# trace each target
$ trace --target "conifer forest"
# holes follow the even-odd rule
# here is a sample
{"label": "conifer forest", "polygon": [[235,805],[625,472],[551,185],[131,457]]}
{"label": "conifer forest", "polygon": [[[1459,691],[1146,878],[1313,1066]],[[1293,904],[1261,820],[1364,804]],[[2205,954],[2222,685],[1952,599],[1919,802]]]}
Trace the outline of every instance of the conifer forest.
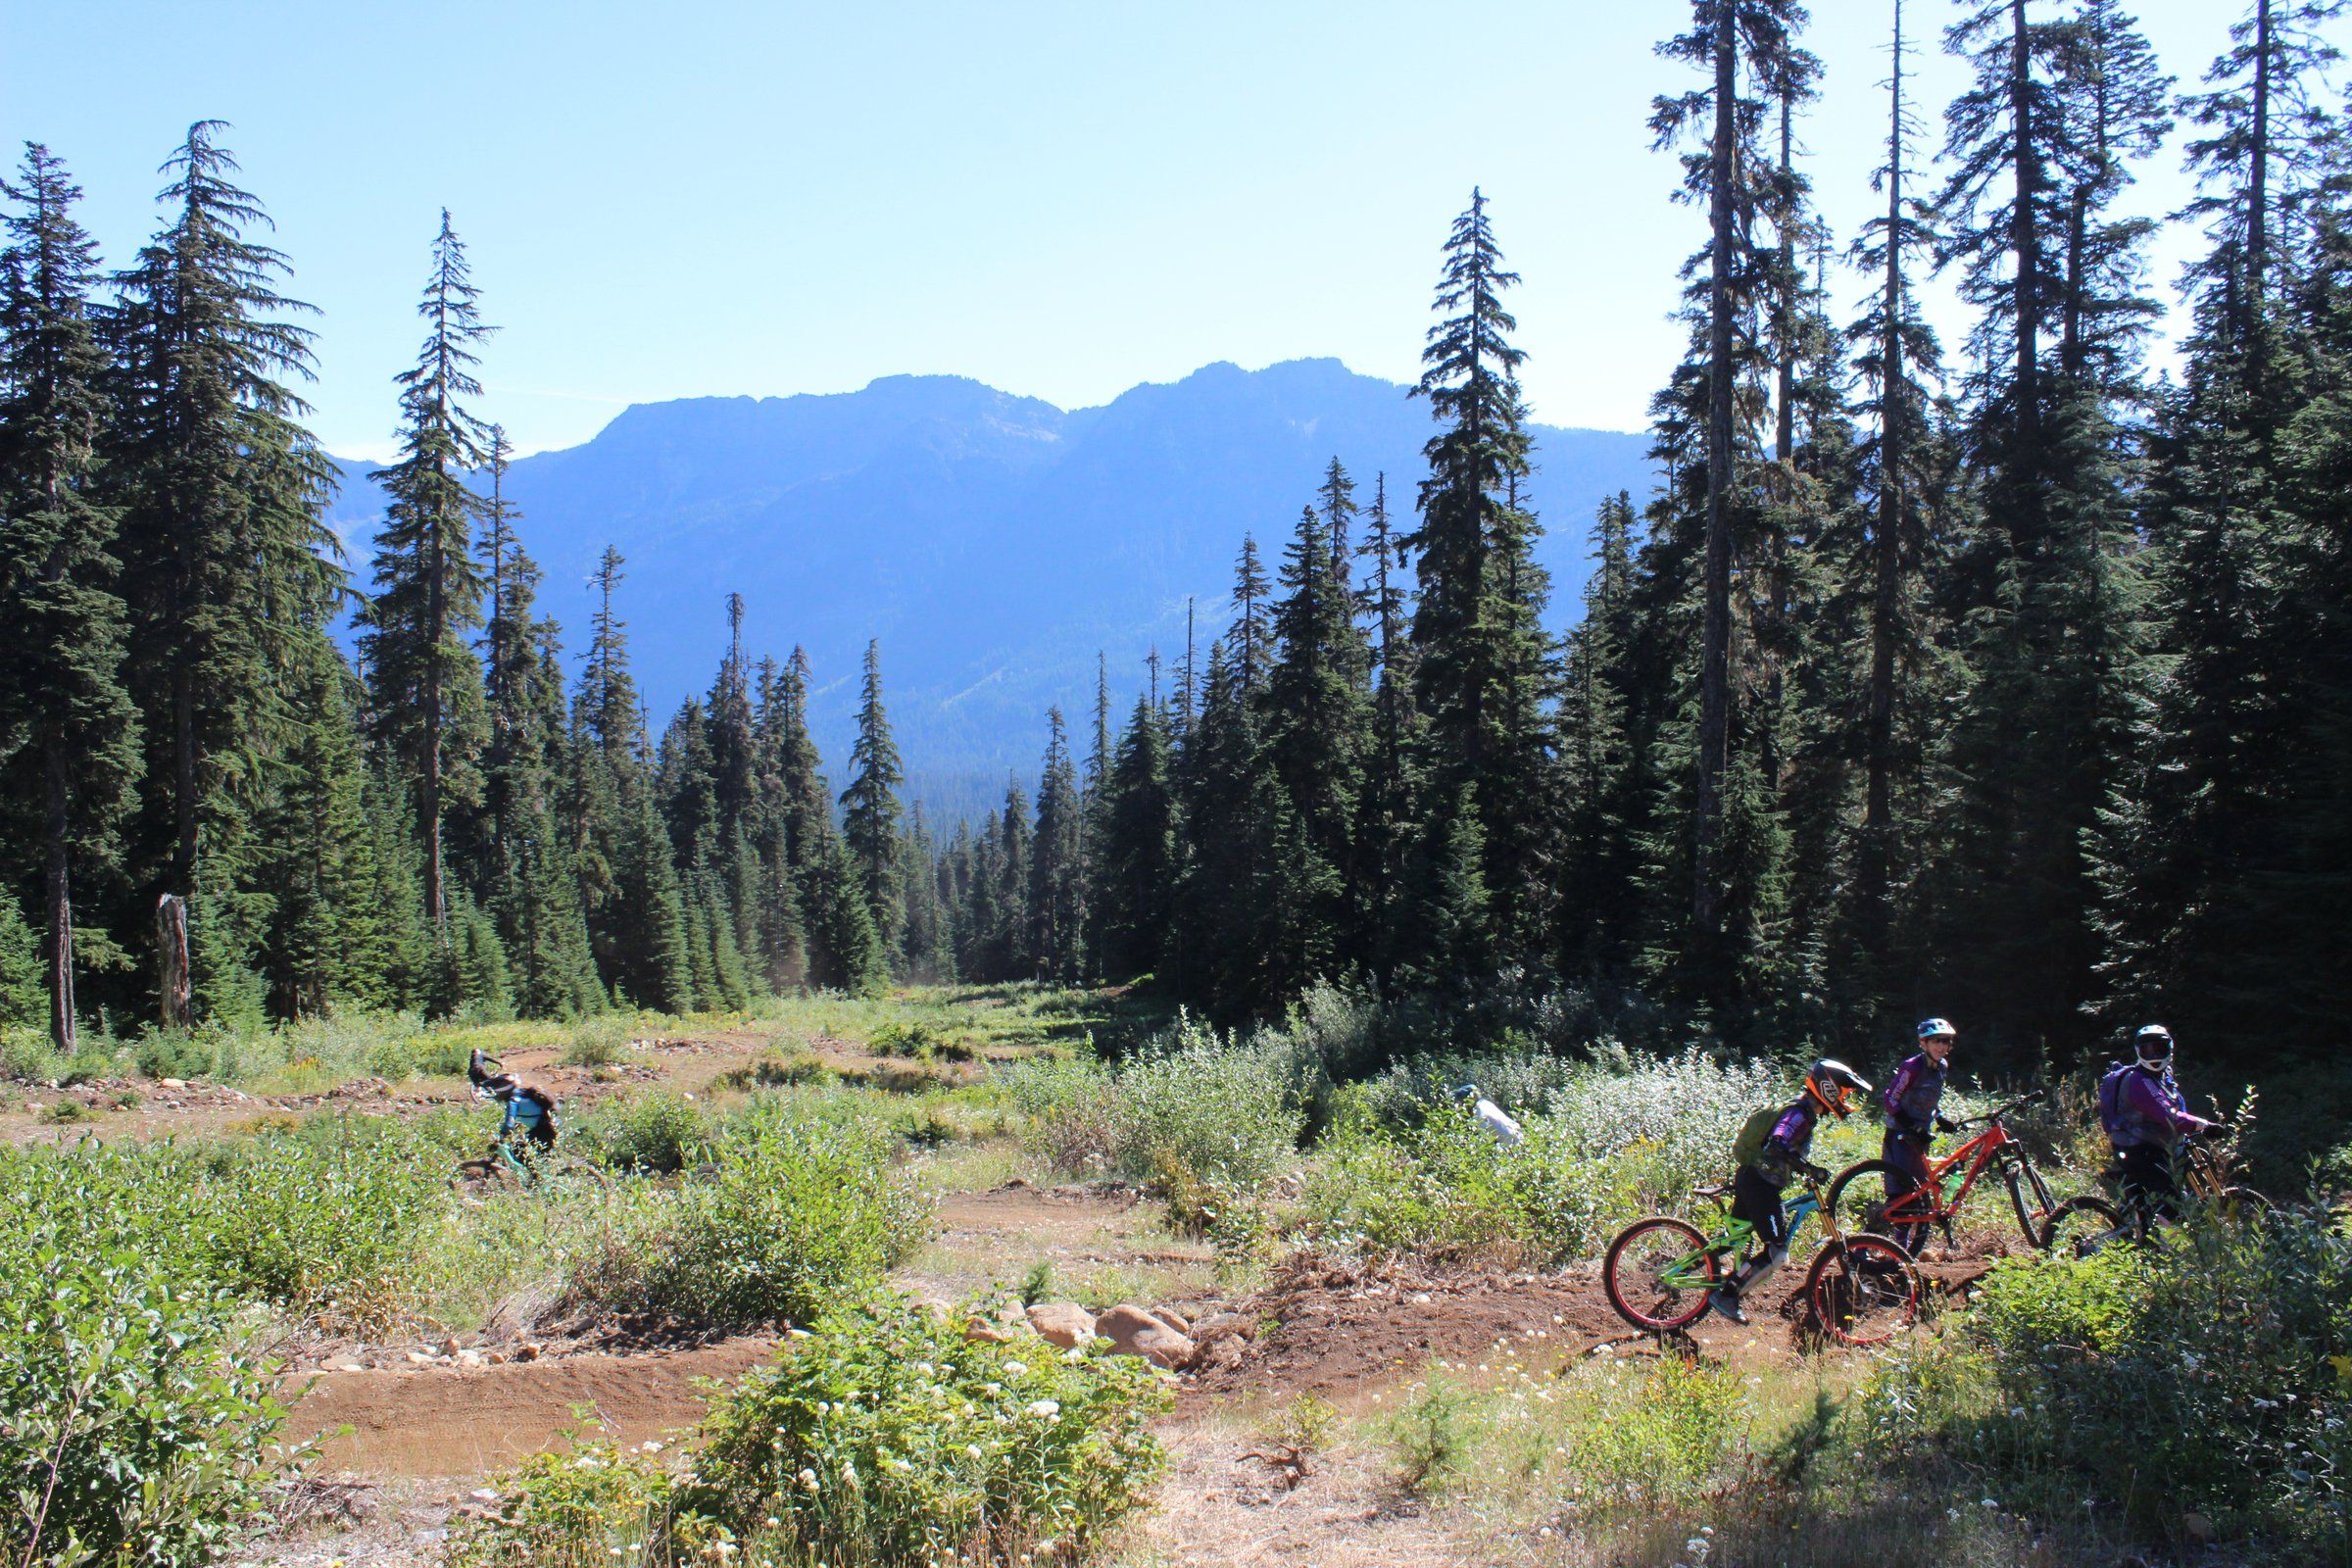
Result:
{"label": "conifer forest", "polygon": [[[1040,765],[981,820],[938,821],[916,807],[888,714],[888,641],[867,649],[855,748],[820,758],[806,716],[814,672],[797,649],[746,647],[722,579],[708,612],[736,632],[704,696],[650,714],[631,676],[629,562],[608,550],[585,626],[542,612],[531,527],[502,487],[511,450],[479,379],[498,317],[448,216],[418,242],[417,356],[383,398],[398,442],[381,527],[347,558],[323,520],[334,471],[305,423],[314,314],[220,122],[194,123],[164,165],[157,228],[135,255],[103,258],[77,219],[78,181],[143,179],[31,143],[6,180],[0,358],[0,1015],[71,1049],[79,1030],[132,1031],[166,1015],[158,902],[185,908],[190,1018],[234,1028],[342,1011],[566,1019],[618,1006],[737,1010],[769,994],[912,981],[1150,983],[1221,1024],[1276,1016],[1318,980],[1357,989],[1432,1039],[1475,1017],[1483,1036],[1857,1050],[1933,1011],[1964,1020],[1979,1066],[2082,1068],[2146,1017],[2267,1080],[2320,1056],[2352,1011],[2352,144],[2324,33],[2334,0],[2246,0],[2218,61],[2158,61],[2122,0],[1982,0],[1894,8],[1874,219],[1845,234],[1821,220],[1795,130],[1823,83],[1796,0],[1693,0],[1659,49],[1683,75],[1648,122],[1682,172],[1653,217],[1688,230],[1681,362],[1655,368],[1652,492],[1605,497],[1591,515],[1537,516],[1520,499],[1535,467],[1513,302],[1545,286],[1511,270],[1509,209],[1478,191],[1431,242],[1436,280],[1422,362],[1426,467],[1327,474],[1291,516],[1234,516],[1231,602],[1196,605],[1197,636],[1050,716]],[[2132,183],[2178,126],[2198,194],[2165,221],[2196,237],[2184,274],[2157,276]],[[1547,633],[1541,530],[1587,535],[1596,564],[1572,632]],[[1924,102],[1911,64],[1937,47],[1966,63],[1960,96]],[[1970,329],[1940,342],[1919,301],[1931,278],[1957,282]],[[2164,322],[2182,334],[2178,366],[2150,368]]]}

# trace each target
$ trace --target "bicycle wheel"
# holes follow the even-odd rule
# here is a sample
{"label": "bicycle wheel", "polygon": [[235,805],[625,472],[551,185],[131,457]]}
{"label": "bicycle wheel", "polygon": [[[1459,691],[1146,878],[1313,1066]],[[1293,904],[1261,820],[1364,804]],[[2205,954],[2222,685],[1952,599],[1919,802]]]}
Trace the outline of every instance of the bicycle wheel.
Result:
{"label": "bicycle wheel", "polygon": [[2260,1225],[2276,1207],[2269,1199],[2252,1188],[2236,1185],[2223,1187],[2208,1202],[2209,1209],[2225,1223],[2234,1225]]}
{"label": "bicycle wheel", "polygon": [[[2021,1153],[2013,1152],[2003,1172],[2011,1202],[2022,1233],[2029,1246],[2047,1249],[2040,1238],[2047,1225],[2046,1217],[2037,1226],[2036,1217],[2054,1215],[2056,1210],[2049,1189],[2031,1162]],[[2029,1187],[2034,1197],[2030,1203],[2027,1194]]]}
{"label": "bicycle wheel", "polygon": [[1613,1308],[1629,1323],[1647,1333],[1684,1329],[1707,1310],[1709,1291],[1723,1280],[1719,1261],[1709,1250],[1709,1238],[1689,1222],[1657,1215],[1635,1223],[1616,1236],[1607,1250],[1602,1269],[1604,1288]]}
{"label": "bicycle wheel", "polygon": [[2042,1228],[2036,1244],[2041,1250],[2061,1256],[2084,1257],[2114,1243],[2132,1239],[2132,1229],[2113,1204],[2098,1197],[2079,1196],[2059,1204]]}
{"label": "bicycle wheel", "polygon": [[[1914,1233],[1923,1249],[1929,1237],[1930,1222],[1936,1216],[1934,1208],[1935,1183],[1922,1183],[1905,1200],[1903,1214],[1889,1218],[1883,1185],[1888,1176],[1907,1175],[1888,1160],[1875,1159],[1858,1162],[1838,1173],[1825,1196],[1824,1204],[1841,1231],[1868,1231],[1890,1236],[1897,1228]],[[1853,1198],[1850,1208],[1847,1203],[1847,1187],[1864,1179],[1874,1184]]]}
{"label": "bicycle wheel", "polygon": [[1806,1297],[1823,1331],[1842,1345],[1860,1347],[1885,1343],[1916,1320],[1922,1294],[1919,1277],[1908,1256],[1897,1244],[1880,1235],[1856,1234],[1826,1246],[1816,1256],[1807,1277]]}

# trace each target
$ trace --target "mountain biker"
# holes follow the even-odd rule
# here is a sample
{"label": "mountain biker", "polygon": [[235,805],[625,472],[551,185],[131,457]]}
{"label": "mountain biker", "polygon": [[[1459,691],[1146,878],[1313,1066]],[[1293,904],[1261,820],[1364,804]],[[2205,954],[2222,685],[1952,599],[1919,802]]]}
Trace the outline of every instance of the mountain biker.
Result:
{"label": "mountain biker", "polygon": [[[1889,1204],[1917,1190],[1930,1180],[1929,1152],[1936,1131],[1954,1132],[1957,1126],[1938,1112],[1949,1070],[1949,1058],[1957,1038],[1953,1024],[1940,1017],[1930,1017],[1917,1025],[1918,1051],[1901,1063],[1880,1100],[1886,1125],[1881,1156],[1890,1167],[1884,1184]],[[1923,1219],[1894,1226],[1893,1240],[1915,1254],[1928,1239],[1929,1223]]]}
{"label": "mountain biker", "polygon": [[2126,1200],[2152,1215],[2176,1220],[2180,1217],[2179,1191],[2173,1168],[2174,1152],[2182,1141],[2210,1132],[2219,1124],[2191,1113],[2171,1069],[2175,1041],[2166,1025],[2149,1023],[2135,1033],[2133,1062],[2116,1062],[2102,1079],[2098,1091],[2099,1115],[2122,1167],[2121,1187]]}
{"label": "mountain biker", "polygon": [[1523,1131],[1519,1123],[1483,1095],[1475,1082],[1449,1088],[1447,1095],[1457,1102],[1468,1105],[1475,1120],[1500,1145],[1506,1148],[1517,1146],[1523,1139]]}
{"label": "mountain biker", "polygon": [[516,1159],[543,1154],[553,1149],[558,1135],[555,1101],[543,1091],[523,1084],[510,1072],[488,1070],[499,1063],[476,1047],[469,1055],[468,1076],[477,1096],[498,1101],[504,1108],[496,1145],[508,1148]]}
{"label": "mountain biker", "polygon": [[1735,1175],[1732,1215],[1752,1225],[1762,1249],[1708,1297],[1711,1309],[1735,1323],[1746,1324],[1740,1298],[1769,1278],[1786,1260],[1790,1231],[1780,1194],[1800,1172],[1817,1184],[1828,1179],[1829,1172],[1807,1160],[1816,1124],[1825,1110],[1842,1120],[1850,1114],[1849,1093],[1871,1094],[1872,1085],[1843,1063],[1825,1056],[1808,1067],[1801,1096],[1788,1105],[1759,1111],[1744,1125],[1734,1149],[1740,1163]]}

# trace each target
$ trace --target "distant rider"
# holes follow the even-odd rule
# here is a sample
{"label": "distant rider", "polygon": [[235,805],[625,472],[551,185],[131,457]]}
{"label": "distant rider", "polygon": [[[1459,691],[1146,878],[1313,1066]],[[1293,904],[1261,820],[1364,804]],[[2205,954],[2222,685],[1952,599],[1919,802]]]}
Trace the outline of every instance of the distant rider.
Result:
{"label": "distant rider", "polygon": [[1470,1107],[1474,1118],[1498,1144],[1506,1148],[1517,1146],[1523,1140],[1523,1131],[1519,1123],[1493,1102],[1485,1097],[1474,1082],[1454,1087],[1447,1092],[1453,1100]]}
{"label": "distant rider", "polygon": [[[1957,1126],[1938,1112],[1948,1076],[1950,1055],[1956,1041],[1956,1030],[1948,1020],[1935,1016],[1917,1024],[1918,1051],[1901,1063],[1880,1100],[1886,1125],[1881,1156],[1891,1168],[1886,1176],[1886,1191],[1889,1204],[1928,1184],[1931,1175],[1929,1157],[1935,1132],[1956,1132]],[[1893,1239],[1915,1255],[1929,1238],[1929,1222],[1923,1219],[1896,1225]]]}
{"label": "distant rider", "polygon": [[2151,1023],[2139,1029],[2134,1038],[2134,1061],[2115,1063],[2101,1081],[2098,1093],[2099,1116],[2122,1166],[2121,1188],[2126,1200],[2158,1218],[2180,1218],[2179,1192],[2174,1169],[2174,1153],[2182,1141],[2209,1133],[2219,1124],[2191,1113],[2172,1070],[2174,1040],[2167,1026]]}
{"label": "distant rider", "polygon": [[489,1070],[502,1064],[476,1048],[469,1054],[468,1077],[477,1095],[498,1101],[504,1109],[496,1143],[508,1147],[517,1159],[541,1155],[553,1150],[557,1137],[555,1101],[536,1087],[524,1085],[511,1073]]}
{"label": "distant rider", "polygon": [[1829,1172],[1807,1160],[1816,1124],[1825,1110],[1842,1119],[1851,1114],[1850,1093],[1870,1094],[1872,1085],[1840,1061],[1824,1057],[1810,1065],[1800,1097],[1787,1106],[1760,1111],[1749,1118],[1735,1145],[1736,1170],[1731,1214],[1752,1225],[1762,1250],[1745,1261],[1740,1270],[1708,1296],[1711,1309],[1738,1324],[1748,1322],[1740,1302],[1742,1295],[1762,1284],[1786,1261],[1790,1229],[1780,1195],[1800,1172],[1817,1184],[1827,1180]]}

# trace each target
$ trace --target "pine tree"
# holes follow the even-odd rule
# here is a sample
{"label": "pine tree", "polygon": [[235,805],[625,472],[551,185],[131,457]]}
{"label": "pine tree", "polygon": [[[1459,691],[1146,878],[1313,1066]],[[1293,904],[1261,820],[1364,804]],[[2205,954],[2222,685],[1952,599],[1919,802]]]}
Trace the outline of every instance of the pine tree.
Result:
{"label": "pine tree", "polygon": [[1941,378],[1939,344],[1919,311],[1913,284],[1915,264],[1934,253],[1933,214],[1909,193],[1914,124],[1905,96],[1907,51],[1899,0],[1894,9],[1886,155],[1873,179],[1886,201],[1885,214],[1865,224],[1851,252],[1856,265],[1876,274],[1879,284],[1846,335],[1863,391],[1858,410],[1869,430],[1855,455],[1866,524],[1848,531],[1847,617],[1864,643],[1859,748],[1864,770],[1863,814],[1853,850],[1854,884],[1846,914],[1863,993],[1892,1003],[1898,936],[1896,901],[1925,852],[1924,763],[1940,687],[1936,675],[1939,642],[1949,642],[1930,601],[1931,536],[1944,463],[1936,440],[1933,384]]}
{"label": "pine tree", "polygon": [[573,702],[574,779],[571,798],[575,866],[600,979],[605,987],[637,1005],[683,1011],[692,1008],[696,995],[684,899],[654,775],[645,759],[644,721],[629,664],[625,624],[613,607],[624,559],[608,545],[595,581],[599,595],[581,680]]}
{"label": "pine tree", "polygon": [[[1544,657],[1540,619],[1548,585],[1532,556],[1539,525],[1516,498],[1531,462],[1516,372],[1525,356],[1508,341],[1515,322],[1500,301],[1518,275],[1502,270],[1482,191],[1474,191],[1471,206],[1455,221],[1445,249],[1446,265],[1433,308],[1446,318],[1429,332],[1417,395],[1427,398],[1441,429],[1424,448],[1432,470],[1420,489],[1420,526],[1398,542],[1418,552],[1419,597],[1413,622],[1415,699],[1422,718],[1422,786],[1438,802],[1459,802],[1481,814],[1471,840],[1489,857],[1481,880],[1502,897],[1480,905],[1501,929],[1486,933],[1480,948],[1520,947],[1530,940],[1548,850],[1543,804],[1549,799],[1549,737],[1536,716],[1546,697],[1536,676]],[[1423,832],[1450,831],[1440,808],[1422,811]],[[1444,847],[1432,844],[1415,857],[1424,868],[1442,865]]]}
{"label": "pine tree", "polygon": [[1564,886],[1558,925],[1560,952],[1571,972],[1592,975],[1605,969],[1610,953],[1621,953],[1632,938],[1628,915],[1634,900],[1635,868],[1630,861],[1628,782],[1631,762],[1626,729],[1634,612],[1632,536],[1635,519],[1630,494],[1624,492],[1601,503],[1595,518],[1595,566],[1585,587],[1583,618],[1567,639],[1559,723],[1564,796],[1571,803],[1563,852]]}
{"label": "pine tree", "polygon": [[749,830],[753,853],[757,856],[755,898],[760,911],[757,928],[760,953],[769,989],[781,992],[802,982],[807,972],[806,935],[790,834],[791,819],[785,808],[784,760],[786,720],[784,673],[771,658],[762,660],[758,672],[758,710],[755,733],[758,802]]}
{"label": "pine tree", "polygon": [[1120,982],[1157,969],[1161,961],[1177,867],[1168,715],[1147,696],[1140,696],[1119,742],[1108,784],[1102,861],[1091,913],[1101,938],[1102,979]]}
{"label": "pine tree", "polygon": [[829,821],[824,834],[811,846],[805,897],[810,947],[810,979],[816,986],[858,994],[879,993],[887,981],[887,952],[874,926],[861,874],[841,836],[831,831]]}
{"label": "pine tree", "polygon": [[1403,585],[1404,557],[1389,519],[1384,473],[1377,475],[1374,502],[1364,514],[1368,526],[1358,553],[1372,563],[1362,608],[1370,621],[1377,681],[1372,700],[1365,775],[1355,834],[1358,882],[1357,925],[1373,975],[1385,981],[1403,935],[1397,901],[1403,858],[1411,842],[1420,740],[1419,713],[1414,702],[1413,648],[1409,637],[1410,604]]}
{"label": "pine tree", "polygon": [[76,1047],[75,865],[84,875],[114,862],[140,762],[137,717],[122,681],[126,620],[111,553],[119,515],[98,501],[93,479],[105,401],[99,387],[105,361],[92,327],[89,301],[96,279],[95,246],[72,215],[80,193],[46,147],[28,143],[19,184],[0,183],[0,195],[19,206],[4,221],[9,243],[0,253],[0,622],[9,628],[12,651],[0,671],[0,802],[39,802],[18,842],[40,844],[50,1037],[57,1051]]}
{"label": "pine tree", "polygon": [[416,364],[396,376],[402,415],[401,461],[370,475],[390,499],[375,554],[375,594],[366,607],[360,651],[370,688],[372,726],[415,782],[422,842],[423,893],[427,916],[438,932],[447,927],[445,815],[451,803],[474,804],[480,790],[473,760],[484,738],[480,667],[466,635],[480,622],[484,580],[474,559],[472,527],[489,510],[466,476],[490,459],[492,431],[460,401],[480,396],[477,346],[494,330],[481,321],[465,251],[444,209],[419,312],[429,328]]}
{"label": "pine tree", "polygon": [[504,484],[511,449],[494,426],[489,445],[490,491],[479,547],[488,601],[482,647],[487,736],[481,756],[481,806],[478,828],[466,847],[466,858],[482,871],[482,908],[492,918],[511,967],[518,1009],[530,1016],[572,1016],[597,1010],[602,1002],[581,908],[578,881],[561,819],[562,784],[574,765],[567,742],[559,627],[532,615],[541,570],[520,546],[514,527],[519,515],[506,498]]}
{"label": "pine tree", "polygon": [[1315,881],[1332,892],[1328,903],[1301,908],[1306,929],[1282,935],[1284,945],[1336,954],[1348,932],[1348,895],[1368,742],[1369,704],[1363,682],[1368,661],[1356,626],[1344,559],[1331,554],[1334,541],[1345,542],[1347,519],[1353,512],[1344,471],[1335,461],[1325,485],[1325,514],[1303,510],[1280,572],[1286,594],[1273,610],[1272,630],[1278,649],[1261,701],[1269,763],[1295,806],[1306,852],[1317,863]]}
{"label": "pine tree", "polygon": [[[2141,226],[2108,217],[2132,157],[2151,148],[2161,127],[2161,93],[2127,19],[2104,5],[2089,13],[2095,27],[2029,23],[2021,0],[2004,16],[1982,11],[1950,35],[1958,45],[1978,38],[1979,85],[1948,113],[1952,150],[1966,161],[1953,182],[1953,244],[1969,261],[1967,293],[1986,306],[1978,343],[2014,350],[1979,375],[1970,437],[1990,524],[1974,551],[1983,593],[1971,614],[1969,655],[1977,681],[1947,739],[1960,783],[1937,974],[1956,1007],[1988,1020],[1988,1043],[2016,1054],[2082,1051],[2080,1008],[2093,994],[2095,868],[2085,850],[2131,743],[2130,725],[2146,693],[2145,598],[2129,486],[2137,445],[2122,411],[2135,396],[2144,313],[2135,296]],[[2011,197],[1988,217],[1979,201],[2006,176]],[[2054,324],[2060,336],[2056,366],[2043,365],[2038,340]]]}
{"label": "pine tree", "polygon": [[246,236],[270,222],[258,199],[232,184],[236,162],[218,142],[220,122],[197,122],[166,166],[172,219],[118,280],[120,303],[106,321],[114,366],[108,497],[122,510],[117,549],[129,622],[125,674],[148,747],[135,861],[164,868],[127,912],[147,928],[157,890],[189,899],[191,955],[198,1008],[214,1016],[259,1016],[262,988],[250,967],[263,908],[245,879],[257,851],[250,825],[265,760],[297,725],[277,677],[306,628],[322,624],[342,584],[318,507],[332,486],[332,467],[299,421],[308,408],[284,382],[311,374],[310,333],[286,318],[311,310],[277,292],[286,258]]}
{"label": "pine tree", "polygon": [[331,645],[318,636],[290,674],[294,705],[311,719],[295,733],[274,770],[278,784],[262,814],[264,855],[257,876],[271,892],[270,918],[260,955],[273,1013],[281,1017],[318,1016],[337,1008],[391,1009],[406,1002],[407,970],[416,957],[402,955],[397,908],[381,902],[383,870],[378,866],[355,718],[356,682]]}
{"label": "pine tree", "polygon": [[2099,831],[2103,1009],[2112,1022],[2161,1003],[2190,1026],[2245,1036],[2273,1007],[2247,970],[2248,954],[2301,951],[2272,888],[2300,761],[2314,754],[2308,715],[2331,709],[2325,681],[2315,690],[2302,681],[2324,616],[2297,611],[2294,584],[2308,561],[2304,510],[2286,480],[2296,467],[2294,428],[2325,405],[2325,351],[2305,343],[2277,280],[2294,277],[2308,220],[2324,212],[2317,182],[2330,118],[2312,104],[2312,78],[2334,55],[2311,31],[2322,11],[2259,0],[2205,77],[2212,89],[2183,103],[2201,132],[2187,149],[2201,196],[2179,216],[2204,220],[2210,249],[2187,270],[2194,324],[2181,382],[2161,408],[2143,512],[2166,666]]}
{"label": "pine tree", "polygon": [[1692,0],[1690,30],[1660,45],[1659,53],[1710,73],[1710,88],[1655,101],[1651,123],[1657,146],[1671,146],[1704,125],[1704,150],[1685,157],[1684,194],[1708,204],[1704,370],[1705,488],[1697,721],[1690,807],[1691,894],[1690,927],[1701,960],[1722,933],[1724,887],[1717,858],[1723,830],[1723,793],[1733,738],[1732,569],[1734,562],[1736,341],[1744,299],[1770,272],[1748,235],[1764,194],[1753,174],[1762,164],[1750,147],[1761,118],[1761,99],[1740,95],[1742,65],[1754,89],[1787,105],[1809,94],[1817,63],[1793,42],[1806,15],[1792,0]]}
{"label": "pine tree", "polygon": [[991,862],[995,880],[991,893],[995,918],[990,951],[990,968],[994,978],[1003,980],[1035,978],[1040,957],[1032,942],[1034,927],[1030,909],[1033,832],[1028,802],[1016,780],[1008,783]]}
{"label": "pine tree", "polygon": [[911,809],[909,827],[901,844],[901,871],[906,914],[897,968],[912,983],[941,984],[955,981],[957,971],[953,906],[943,894],[938,873],[942,857],[918,801]]}
{"label": "pine tree", "polygon": [[1038,977],[1060,984],[1075,984],[1085,977],[1082,806],[1076,771],[1068,750],[1063,717],[1057,705],[1049,710],[1049,739],[1042,769],[1030,864],[1028,952],[1035,957]]}
{"label": "pine tree", "polygon": [[2340,56],[2318,30],[2340,12],[2340,0],[2254,0],[2230,30],[2230,48],[2215,60],[2203,77],[2209,90],[2184,99],[2180,106],[2197,130],[2185,147],[2188,166],[2198,174],[2199,195],[2176,217],[2204,222],[2211,249],[2189,269],[2191,285],[2221,318],[2216,327],[2230,341],[2245,344],[2245,372],[2257,379],[2267,354],[2269,317],[2281,257],[2294,258],[2308,233],[2303,224],[2329,166],[2335,120],[2314,97],[2324,71]]}
{"label": "pine tree", "polygon": [[877,641],[869,641],[864,660],[862,694],[852,759],[853,779],[839,800],[844,809],[843,828],[847,848],[858,867],[877,935],[886,950],[895,944],[903,915],[898,855],[902,808],[897,794],[905,775],[883,704]]}

